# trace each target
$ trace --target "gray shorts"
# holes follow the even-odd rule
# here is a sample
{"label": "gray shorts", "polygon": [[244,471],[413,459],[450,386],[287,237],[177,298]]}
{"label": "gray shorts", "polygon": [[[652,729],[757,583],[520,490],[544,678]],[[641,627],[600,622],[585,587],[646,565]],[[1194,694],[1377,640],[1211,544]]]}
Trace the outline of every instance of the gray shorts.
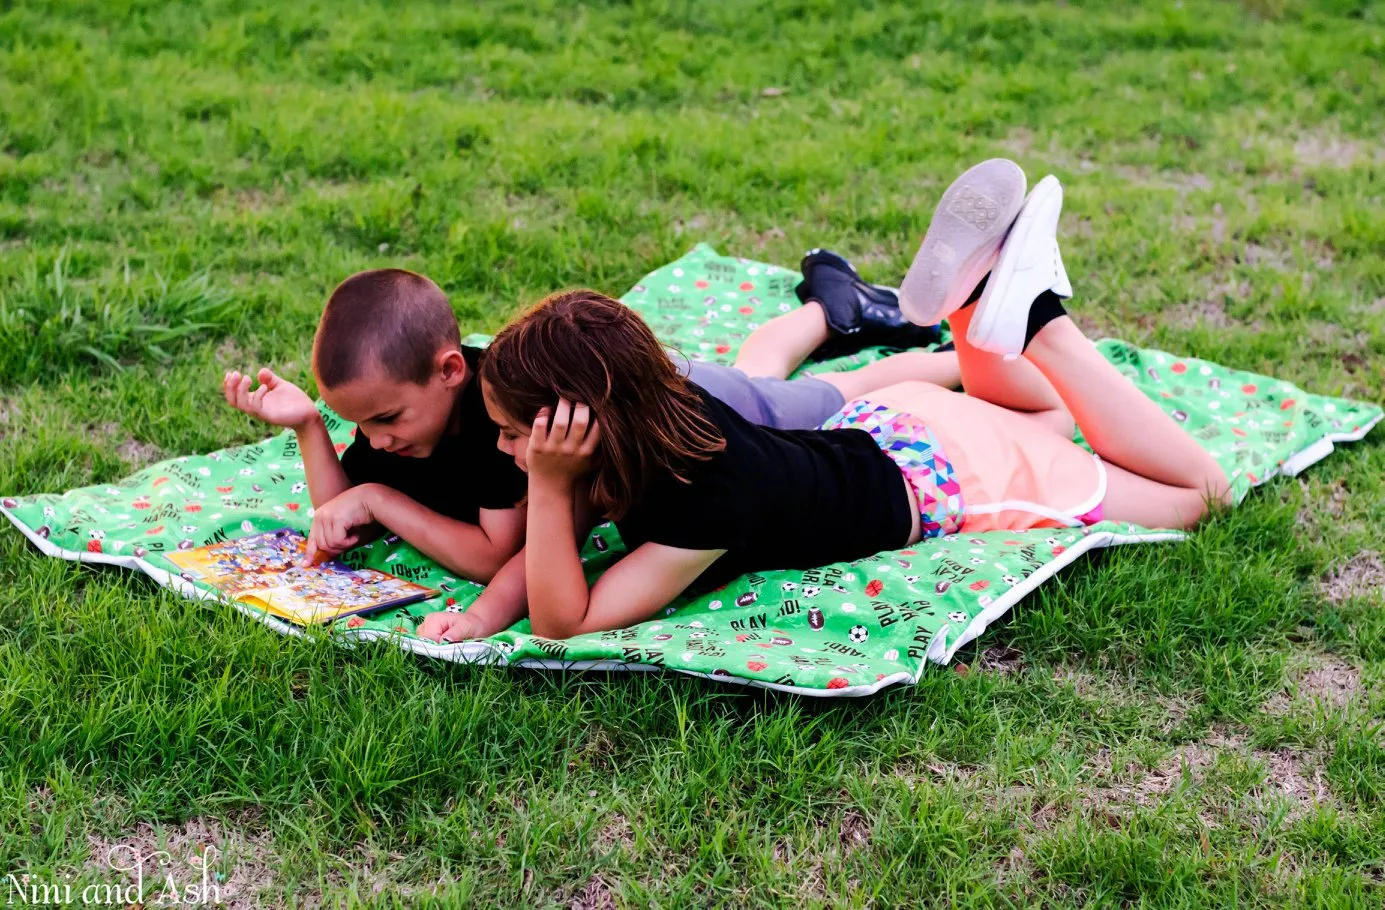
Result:
{"label": "gray shorts", "polygon": [[844,395],[833,385],[820,379],[805,377],[788,380],[764,377],[751,377],[739,369],[719,364],[690,361],[672,351],[670,355],[682,374],[752,423],[778,429],[815,429],[845,405]]}

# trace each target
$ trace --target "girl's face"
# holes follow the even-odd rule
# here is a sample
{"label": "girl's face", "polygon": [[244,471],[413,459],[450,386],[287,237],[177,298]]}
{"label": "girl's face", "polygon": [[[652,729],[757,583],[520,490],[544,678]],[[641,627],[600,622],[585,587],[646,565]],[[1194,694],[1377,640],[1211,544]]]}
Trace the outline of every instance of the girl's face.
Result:
{"label": "girl's face", "polygon": [[490,384],[482,380],[482,396],[489,418],[499,426],[497,448],[514,459],[517,466],[528,474],[527,453],[531,431],[531,426],[522,425],[503,410],[494,398]]}

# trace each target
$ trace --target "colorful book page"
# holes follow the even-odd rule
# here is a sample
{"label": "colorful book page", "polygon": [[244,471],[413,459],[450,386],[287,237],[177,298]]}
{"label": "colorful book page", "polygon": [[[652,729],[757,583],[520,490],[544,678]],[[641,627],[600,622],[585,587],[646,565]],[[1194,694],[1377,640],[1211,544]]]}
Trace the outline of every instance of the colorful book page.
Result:
{"label": "colorful book page", "polygon": [[436,595],[438,591],[372,568],[355,569],[335,559],[308,568],[301,564],[306,554],[306,536],[294,529],[282,528],[167,555],[182,571],[185,579],[212,587],[233,600],[257,606],[274,615],[300,625],[326,623],[349,615],[370,613],[419,601]]}

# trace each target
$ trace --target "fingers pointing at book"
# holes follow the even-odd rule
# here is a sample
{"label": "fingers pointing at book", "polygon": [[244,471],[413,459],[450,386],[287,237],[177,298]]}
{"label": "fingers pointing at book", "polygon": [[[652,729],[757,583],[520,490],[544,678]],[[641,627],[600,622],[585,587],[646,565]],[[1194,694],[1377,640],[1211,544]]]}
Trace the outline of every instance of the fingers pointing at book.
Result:
{"label": "fingers pointing at book", "polygon": [[305,565],[314,566],[355,546],[361,542],[360,530],[374,522],[374,517],[369,505],[370,485],[362,485],[346,490],[316,510],[306,546]]}

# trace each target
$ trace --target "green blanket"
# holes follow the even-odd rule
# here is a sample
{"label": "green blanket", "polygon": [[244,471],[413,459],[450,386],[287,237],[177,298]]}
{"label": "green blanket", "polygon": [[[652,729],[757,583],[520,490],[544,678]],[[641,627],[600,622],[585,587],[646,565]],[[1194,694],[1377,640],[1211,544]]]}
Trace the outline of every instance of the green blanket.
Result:
{"label": "green blanket", "polygon": [[[440,658],[542,668],[669,669],[726,681],[826,695],[864,695],[894,683],[915,683],[929,662],[943,663],[1035,587],[1093,547],[1178,539],[1179,534],[1106,521],[1090,528],[958,535],[865,559],[803,571],[773,571],[748,575],[709,595],[677,602],[637,627],[555,641],[529,635],[527,620],[490,639],[443,646],[412,635],[422,616],[437,609],[464,609],[482,589],[450,575],[396,538],[383,539],[346,555],[352,565],[377,567],[443,590],[437,599],[369,617],[338,620],[332,631],[343,642],[384,637],[411,651]],[[214,595],[180,576],[165,553],[283,525],[308,529],[312,515],[294,435],[288,431],[257,444],[160,462],[114,484],[2,500],[0,510],[46,555],[137,569],[192,598]],[[1330,453],[1335,442],[1360,439],[1382,416],[1378,406],[1308,394],[1287,382],[1105,339],[1098,348],[1215,456],[1232,478],[1236,499],[1277,474],[1294,474]],[[643,314],[664,340],[697,358],[728,362],[754,326],[793,307],[797,272],[720,254],[701,244],[684,256],[648,275],[622,299]],[[583,556],[592,577],[619,557],[623,547],[613,527],[601,526],[587,540]],[[344,449],[354,429],[323,408],[334,441]],[[299,631],[247,605],[236,607],[286,633]],[[882,354],[874,351],[815,367],[850,368]]]}

